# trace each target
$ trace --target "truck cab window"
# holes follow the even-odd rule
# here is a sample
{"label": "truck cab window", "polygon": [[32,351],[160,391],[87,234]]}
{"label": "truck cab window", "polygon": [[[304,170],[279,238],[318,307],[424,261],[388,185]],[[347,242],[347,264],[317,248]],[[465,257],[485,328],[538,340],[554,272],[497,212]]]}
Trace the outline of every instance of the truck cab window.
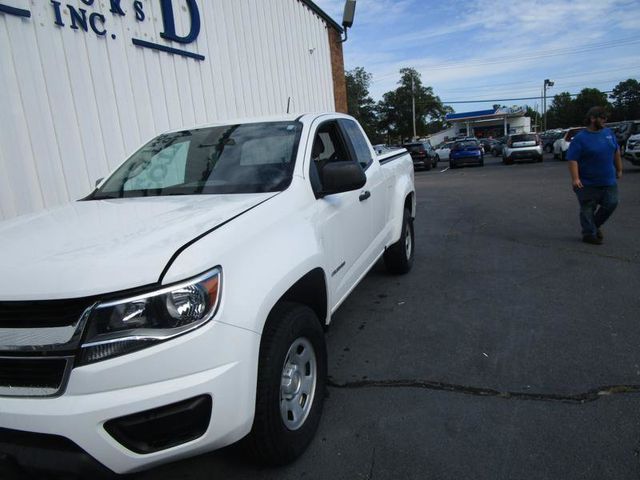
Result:
{"label": "truck cab window", "polygon": [[320,126],[314,139],[311,156],[310,169],[310,178],[313,190],[316,194],[322,191],[322,170],[327,163],[345,161],[352,161],[349,155],[338,127],[337,122],[331,121]]}
{"label": "truck cab window", "polygon": [[369,146],[369,144],[355,121],[341,119],[340,124],[348,136],[358,161],[364,170],[372,163],[372,155]]}

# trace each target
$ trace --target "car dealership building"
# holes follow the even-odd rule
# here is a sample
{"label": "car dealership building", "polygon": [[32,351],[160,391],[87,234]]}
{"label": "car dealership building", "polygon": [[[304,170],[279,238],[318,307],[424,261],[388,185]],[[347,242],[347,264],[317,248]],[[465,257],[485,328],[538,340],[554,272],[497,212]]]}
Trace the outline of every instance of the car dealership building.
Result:
{"label": "car dealership building", "polygon": [[531,119],[525,115],[525,109],[518,107],[506,108],[502,107],[486,110],[456,113],[450,113],[446,115],[446,121],[452,126],[429,137],[431,144],[435,146],[443,142],[460,137],[468,136],[480,138],[497,138],[511,134],[522,133],[529,133],[531,129]]}
{"label": "car dealership building", "polygon": [[0,0],[0,183],[0,219],[6,219],[84,197],[96,182],[152,137],[163,131],[228,119],[312,111],[346,111],[346,92],[340,26],[310,0]]}

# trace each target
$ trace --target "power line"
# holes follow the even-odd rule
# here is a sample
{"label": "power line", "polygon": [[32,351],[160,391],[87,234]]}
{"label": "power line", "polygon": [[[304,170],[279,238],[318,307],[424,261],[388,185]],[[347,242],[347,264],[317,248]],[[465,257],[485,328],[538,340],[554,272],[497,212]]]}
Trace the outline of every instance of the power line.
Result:
{"label": "power line", "polygon": [[[490,58],[482,62],[460,62],[447,64],[431,65],[423,65],[422,68],[433,70],[438,70],[462,67],[469,67],[491,65],[502,63],[508,63],[517,60],[531,60],[556,56],[560,56],[569,54],[573,55],[590,52],[590,51],[628,45],[636,43],[640,43],[640,39],[637,37],[630,37],[598,43],[587,44],[577,47],[566,47],[568,48],[540,51],[533,55],[514,54],[510,56]],[[377,77],[371,82],[374,83],[380,80],[397,74],[396,72]]]}
{"label": "power line", "polygon": [[[448,105],[452,104],[475,103],[503,102],[510,101],[535,100],[539,100],[541,96],[536,96],[534,97],[507,98],[501,99],[472,100],[447,101],[442,101],[443,104]],[[576,97],[581,94],[568,94],[572,97]],[[612,93],[612,91],[601,91],[606,94]]]}
{"label": "power line", "polygon": [[[521,86],[530,85],[533,87],[539,87],[540,82],[536,80],[534,81],[518,81],[503,83],[499,83],[487,85],[479,85],[468,88],[448,89],[442,89],[446,92],[450,93],[465,92],[463,93],[473,92],[477,90],[495,89],[497,87],[516,85]],[[634,65],[632,66],[627,66],[615,69],[611,69],[596,71],[581,72],[569,75],[551,75],[554,79],[554,80],[578,77],[584,77],[588,75],[596,75],[602,73],[609,73],[621,71],[625,71],[629,72],[640,67],[640,65]],[[601,82],[601,80],[584,80],[585,83]],[[638,74],[630,73],[632,75],[636,75]],[[607,82],[609,80],[604,80],[603,82]],[[615,79],[610,81],[615,81]]]}
{"label": "power line", "polygon": [[[485,91],[477,91],[472,88],[464,90],[450,91],[448,90],[444,92],[444,96],[458,96],[455,94],[464,93],[471,95],[479,95],[479,96],[492,94],[494,92],[498,92],[497,95],[511,95],[515,96],[532,94],[539,91],[540,87],[538,85],[524,88],[516,88],[516,87],[504,89],[494,88],[493,92]],[[600,86],[605,86],[622,81],[619,76],[618,78],[599,81],[587,81],[567,83],[558,85],[556,80],[556,91],[562,91],[561,89],[567,90],[573,87],[583,87],[588,88]]]}

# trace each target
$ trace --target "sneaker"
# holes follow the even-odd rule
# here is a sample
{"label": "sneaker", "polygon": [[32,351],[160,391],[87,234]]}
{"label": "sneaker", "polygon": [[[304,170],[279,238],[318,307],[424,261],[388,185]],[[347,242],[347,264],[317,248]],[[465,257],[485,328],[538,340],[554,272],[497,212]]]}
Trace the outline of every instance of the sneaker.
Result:
{"label": "sneaker", "polygon": [[586,243],[594,245],[600,245],[604,242],[596,236],[589,235],[585,235],[582,239],[583,242]]}
{"label": "sneaker", "polygon": [[603,232],[601,228],[598,228],[596,232],[596,236],[598,239],[602,241],[604,238]]}

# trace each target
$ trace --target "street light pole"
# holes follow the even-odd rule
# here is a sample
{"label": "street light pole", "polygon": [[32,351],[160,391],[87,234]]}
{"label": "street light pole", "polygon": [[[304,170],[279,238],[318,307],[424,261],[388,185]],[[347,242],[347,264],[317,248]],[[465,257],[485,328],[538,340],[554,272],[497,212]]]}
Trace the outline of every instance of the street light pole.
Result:
{"label": "street light pole", "polygon": [[416,114],[415,93],[415,82],[413,74],[412,75],[412,110],[413,132],[413,140],[415,141],[417,137],[416,124]]}
{"label": "street light pole", "polygon": [[547,127],[547,87],[550,87],[549,88],[554,86],[554,82],[548,79],[544,79],[543,90],[543,111],[544,117],[543,126],[544,130],[542,131],[546,131]]}

